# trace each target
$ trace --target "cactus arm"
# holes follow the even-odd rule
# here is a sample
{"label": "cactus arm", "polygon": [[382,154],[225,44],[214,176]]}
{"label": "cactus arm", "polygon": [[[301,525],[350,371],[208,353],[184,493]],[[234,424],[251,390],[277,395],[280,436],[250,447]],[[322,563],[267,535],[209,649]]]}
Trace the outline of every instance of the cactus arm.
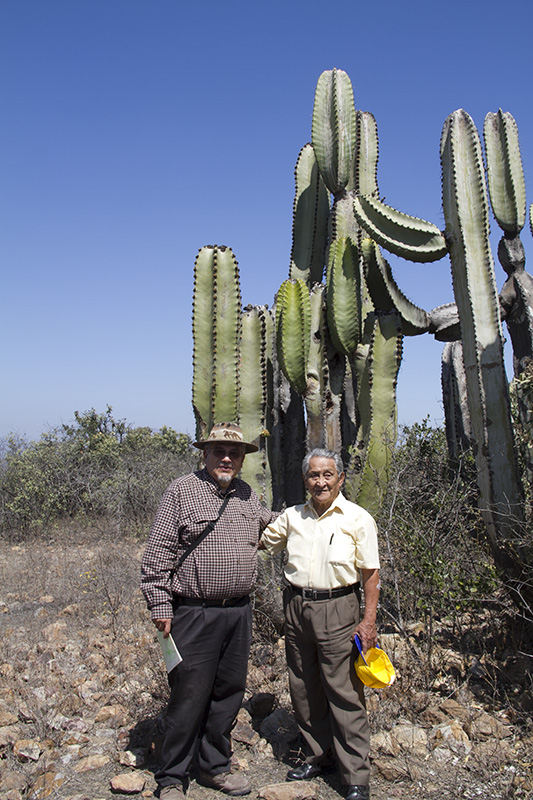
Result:
{"label": "cactus arm", "polygon": [[334,69],[321,73],[316,88],[312,124],[312,143],[323,179],[330,192],[336,195],[348,188],[352,175],[352,162],[356,141],[356,118],[352,85],[348,75],[342,70]]}
{"label": "cactus arm", "polygon": [[240,356],[239,423],[246,441],[254,443],[260,448],[258,452],[247,455],[241,471],[241,476],[254,490],[260,499],[267,504],[271,503],[270,476],[268,468],[268,460],[266,456],[265,438],[269,436],[267,413],[268,399],[267,359],[266,352],[267,347],[265,313],[264,307],[255,307],[249,306],[243,311]]}
{"label": "cactus arm", "polygon": [[361,248],[366,269],[366,282],[376,310],[383,311],[396,310],[400,313],[402,333],[406,335],[417,335],[427,332],[429,328],[429,317],[426,311],[418,307],[406,298],[394,281],[389,263],[384,259],[378,247],[370,238],[362,240]]}
{"label": "cactus arm", "polygon": [[490,112],[486,115],[483,127],[485,146],[489,194],[494,214],[499,226],[510,236],[516,236],[523,228],[526,218],[526,191],[519,145],[517,124],[511,114],[500,109],[497,113]]}
{"label": "cactus arm", "polygon": [[356,195],[368,195],[378,197],[377,172],[377,167],[379,151],[377,125],[373,113],[356,110],[356,117],[357,130],[355,155],[353,164],[354,174],[354,184]]}
{"label": "cactus arm", "polygon": [[196,421],[197,435],[201,437],[206,436],[212,424],[213,351],[213,332],[212,327],[214,315],[214,259],[215,249],[211,247],[203,247],[199,252],[195,261],[194,272],[193,311],[193,373],[192,400]]}
{"label": "cactus arm", "polygon": [[391,457],[396,438],[396,383],[402,355],[402,338],[397,313],[372,316],[373,332],[368,355],[365,361],[358,400],[362,421],[352,452],[352,459],[346,483],[346,495],[375,515],[380,509],[388,483]]}
{"label": "cactus arm", "polygon": [[311,328],[311,308],[308,288],[302,280],[287,280],[281,286],[278,293],[276,305],[276,339],[278,356],[282,370],[296,392],[304,395],[307,385],[307,365]]}
{"label": "cactus arm", "polygon": [[327,314],[329,331],[333,344],[340,354],[348,355],[354,352],[361,337],[361,282],[358,249],[349,238],[342,238],[334,241],[330,253],[327,277]]}
{"label": "cactus arm", "polygon": [[458,311],[456,303],[447,303],[432,309],[429,313],[429,333],[434,334],[436,341],[447,342],[453,342],[461,339],[461,334]]}
{"label": "cactus arm", "polygon": [[441,154],[443,185],[443,204],[450,254],[454,292],[460,319],[472,430],[476,446],[476,461],[482,506],[489,536],[497,562],[503,558],[498,540],[505,527],[501,514],[512,512],[520,515],[521,499],[520,482],[516,465],[507,381],[503,359],[503,342],[492,255],[489,242],[488,205],[479,137],[471,117],[461,109],[448,116],[441,139]]}
{"label": "cactus arm", "polygon": [[433,224],[398,211],[386,205],[373,196],[355,196],[354,201],[354,212],[357,220],[373,239],[390,252],[394,254],[415,262],[428,262],[437,260],[443,257],[447,251],[446,243],[443,235],[439,229]]}
{"label": "cactus arm", "polygon": [[308,144],[300,152],[295,169],[295,197],[293,207],[293,236],[290,271],[290,278],[303,279],[310,287],[313,282],[320,282],[323,276],[327,236],[327,223],[330,211],[329,194],[319,171],[312,145]]}
{"label": "cactus arm", "polygon": [[238,370],[241,312],[241,300],[237,260],[230,248],[216,248],[214,255],[214,277],[215,275],[213,330],[214,363],[213,374],[213,422],[236,420],[239,390],[238,379]]}

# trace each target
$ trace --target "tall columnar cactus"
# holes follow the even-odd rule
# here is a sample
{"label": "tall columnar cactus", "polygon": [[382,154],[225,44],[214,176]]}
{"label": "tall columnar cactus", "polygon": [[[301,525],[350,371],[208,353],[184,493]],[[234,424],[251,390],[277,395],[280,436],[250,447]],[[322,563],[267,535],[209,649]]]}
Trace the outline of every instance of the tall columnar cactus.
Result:
{"label": "tall columnar cactus", "polygon": [[511,114],[500,111],[496,113],[488,112],[484,124],[484,136],[489,194],[494,215],[498,224],[504,233],[498,247],[499,260],[508,276],[501,293],[500,300],[513,345],[515,376],[520,375],[524,365],[530,362],[533,356],[533,279],[525,270],[525,254],[520,235],[526,220],[526,198],[524,177],[519,145],[517,124]]}
{"label": "tall columnar cactus", "polygon": [[274,344],[274,322],[272,314],[266,306],[256,307],[249,306],[243,310],[242,318],[240,350],[240,391],[238,401],[238,421],[246,441],[255,443],[259,448],[259,452],[247,454],[242,470],[242,476],[254,489],[260,498],[267,506],[271,507],[273,500],[271,465],[269,446],[273,425],[272,415],[273,401],[273,371],[272,356]]}
{"label": "tall columnar cactus", "polygon": [[[378,142],[376,121],[370,113],[356,110],[350,78],[340,69],[323,72],[317,84],[312,123],[312,143],[303,148],[297,161],[290,277],[279,290],[275,315],[265,308],[246,309],[241,318],[237,265],[227,248],[203,248],[196,261],[193,324],[195,346],[193,398],[199,436],[216,420],[239,418],[248,438],[256,439],[262,448],[256,459],[246,459],[246,476],[260,494],[277,508],[304,499],[299,464],[306,448],[324,444],[341,452],[348,471],[347,494],[375,513],[383,495],[396,426],[395,389],[402,349],[402,336],[428,332],[447,344],[443,355],[448,377],[443,397],[458,413],[446,419],[454,442],[473,440],[483,510],[496,563],[519,585],[523,558],[507,513],[521,520],[522,496],[516,464],[503,355],[500,310],[488,237],[488,204],[480,142],[473,122],[463,110],[454,112],[445,123],[441,143],[445,234],[432,224],[390,208],[380,200],[377,181]],[[509,113],[487,114],[484,131],[490,197],[496,219],[504,233],[497,253],[509,276],[499,299],[513,342],[516,375],[533,362],[533,279],[525,271],[525,255],[519,236],[525,221],[525,191],[516,124]],[[398,287],[379,246],[411,261],[428,262],[450,255],[456,301],[426,312],[409,301]],[[463,412],[466,382],[470,419]],[[533,205],[528,216],[533,234]]]}
{"label": "tall columnar cactus", "polygon": [[234,255],[229,247],[205,246],[199,252],[195,263],[193,309],[193,335],[194,343],[193,366],[193,406],[197,424],[197,434],[204,437],[214,422],[234,420],[237,416],[237,401],[239,390],[238,358],[240,334],[241,303],[238,266]]}
{"label": "tall columnar cactus", "polygon": [[493,552],[498,563],[507,570],[513,559],[509,542],[514,537],[509,515],[520,519],[523,510],[520,479],[518,475],[511,422],[508,388],[503,359],[503,342],[493,264],[489,241],[488,206],[480,141],[472,119],[461,109],[449,116],[445,123],[441,140],[441,156],[443,176],[443,204],[452,270],[455,297],[459,311],[470,415],[475,445],[475,453],[482,508]]}

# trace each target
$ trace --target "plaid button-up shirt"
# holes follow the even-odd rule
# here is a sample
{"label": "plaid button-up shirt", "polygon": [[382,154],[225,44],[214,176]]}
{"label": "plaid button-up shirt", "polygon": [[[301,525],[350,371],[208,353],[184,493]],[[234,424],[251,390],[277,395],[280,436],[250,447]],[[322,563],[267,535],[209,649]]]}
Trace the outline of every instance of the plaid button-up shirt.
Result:
{"label": "plaid button-up shirt", "polygon": [[258,498],[248,484],[235,477],[228,490],[230,497],[222,516],[215,527],[184,561],[178,570],[173,571],[180,556],[203,531],[209,522],[216,519],[225,496],[217,483],[204,468],[172,482],[164,493],[151,529],[141,568],[141,587],[153,619],[172,619],[172,595],[176,595],[192,598],[223,599],[247,595],[257,580],[257,547],[261,532],[276,515],[261,505]]}

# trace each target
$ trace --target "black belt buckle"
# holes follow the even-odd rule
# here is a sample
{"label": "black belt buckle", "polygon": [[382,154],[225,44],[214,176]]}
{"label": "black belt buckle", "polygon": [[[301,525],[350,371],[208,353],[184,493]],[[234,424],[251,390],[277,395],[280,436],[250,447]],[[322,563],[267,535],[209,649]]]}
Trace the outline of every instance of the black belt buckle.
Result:
{"label": "black belt buckle", "polygon": [[305,587],[302,587],[301,592],[303,601],[304,600],[311,601],[315,600],[316,594],[316,590]]}

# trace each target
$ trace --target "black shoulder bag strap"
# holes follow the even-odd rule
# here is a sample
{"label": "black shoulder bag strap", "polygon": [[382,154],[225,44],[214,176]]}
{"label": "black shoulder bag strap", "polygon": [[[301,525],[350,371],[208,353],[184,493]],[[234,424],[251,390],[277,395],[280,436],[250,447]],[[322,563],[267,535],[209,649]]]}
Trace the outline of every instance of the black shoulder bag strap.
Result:
{"label": "black shoulder bag strap", "polygon": [[191,543],[180,557],[173,572],[181,567],[181,566],[184,561],[190,554],[203,540],[214,528],[216,524],[222,515],[229,501],[229,493],[227,493],[221,506],[217,517],[215,520],[211,520],[199,536]]}

